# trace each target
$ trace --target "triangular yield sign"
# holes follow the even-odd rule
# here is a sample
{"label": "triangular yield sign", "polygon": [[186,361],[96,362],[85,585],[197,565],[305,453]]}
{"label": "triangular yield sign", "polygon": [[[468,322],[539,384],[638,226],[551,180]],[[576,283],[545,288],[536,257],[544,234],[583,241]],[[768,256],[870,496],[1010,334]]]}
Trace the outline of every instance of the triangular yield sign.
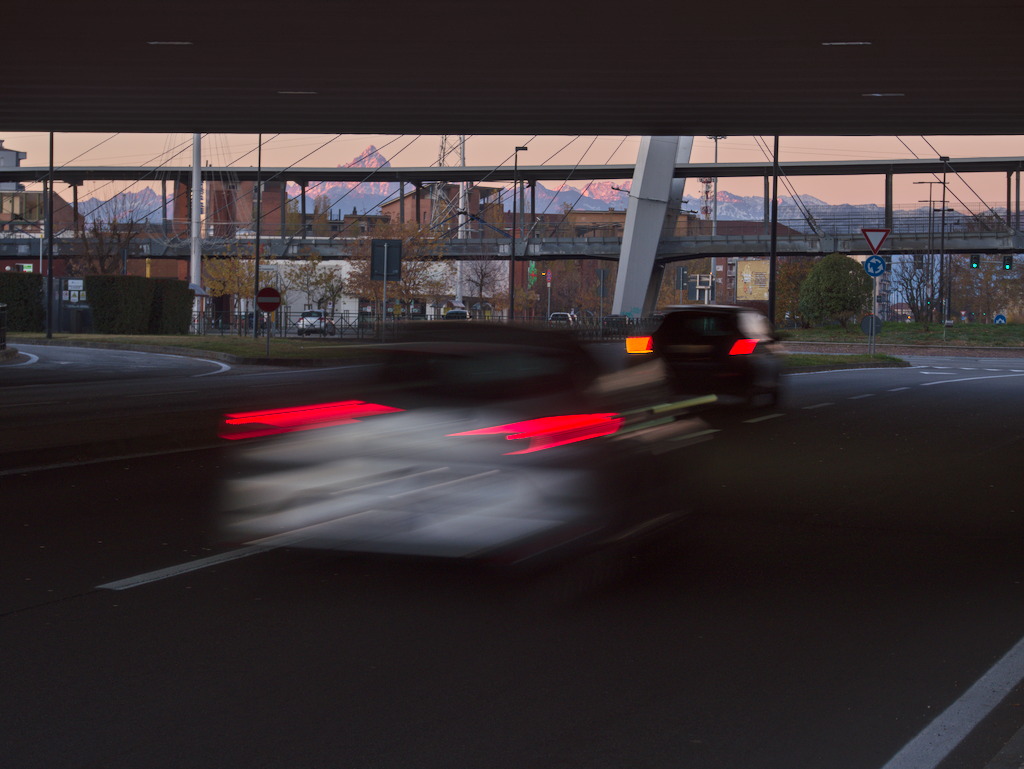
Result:
{"label": "triangular yield sign", "polygon": [[862,233],[867,241],[873,254],[877,254],[879,250],[891,231],[890,229],[862,229]]}

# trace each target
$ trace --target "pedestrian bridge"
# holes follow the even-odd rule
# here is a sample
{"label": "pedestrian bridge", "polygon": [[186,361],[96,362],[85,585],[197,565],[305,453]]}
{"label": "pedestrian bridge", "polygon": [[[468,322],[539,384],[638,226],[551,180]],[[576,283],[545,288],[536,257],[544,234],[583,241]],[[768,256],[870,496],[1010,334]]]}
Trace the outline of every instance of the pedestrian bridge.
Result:
{"label": "pedestrian bridge", "polygon": [[[1024,235],[1010,228],[984,231],[950,231],[943,238],[937,233],[895,231],[888,237],[879,254],[945,253],[1024,253]],[[661,263],[710,257],[750,257],[767,255],[771,249],[770,234],[725,235],[720,234],[662,238],[657,247],[656,260]],[[548,261],[575,259],[619,260],[622,248],[622,237],[592,237],[554,236],[550,237],[518,237],[515,243],[517,260]],[[776,253],[781,256],[818,256],[836,252],[852,255],[871,254],[867,242],[859,231],[848,233],[784,233],[776,237]],[[332,237],[282,237],[261,236],[262,257],[279,259],[302,258],[315,252],[325,259],[350,258],[357,251],[354,240]],[[511,254],[511,238],[451,239],[438,240],[435,256],[457,260],[508,260]],[[189,258],[190,244],[186,239],[146,239],[132,241],[127,256],[181,259]],[[8,236],[0,239],[0,259],[37,257],[40,253],[40,238]],[[229,238],[203,239],[202,251],[205,256],[237,256],[255,248],[254,241]],[[83,253],[79,239],[60,237],[55,242],[55,257],[65,257]]]}

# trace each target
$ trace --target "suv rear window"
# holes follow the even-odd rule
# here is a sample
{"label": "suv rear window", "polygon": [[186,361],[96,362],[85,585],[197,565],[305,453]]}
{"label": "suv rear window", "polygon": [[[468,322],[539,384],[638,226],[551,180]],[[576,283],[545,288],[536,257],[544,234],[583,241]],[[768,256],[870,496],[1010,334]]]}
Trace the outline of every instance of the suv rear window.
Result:
{"label": "suv rear window", "polygon": [[667,315],[655,335],[666,341],[681,343],[695,343],[702,340],[731,336],[735,333],[734,317],[719,313],[703,313],[677,312]]}

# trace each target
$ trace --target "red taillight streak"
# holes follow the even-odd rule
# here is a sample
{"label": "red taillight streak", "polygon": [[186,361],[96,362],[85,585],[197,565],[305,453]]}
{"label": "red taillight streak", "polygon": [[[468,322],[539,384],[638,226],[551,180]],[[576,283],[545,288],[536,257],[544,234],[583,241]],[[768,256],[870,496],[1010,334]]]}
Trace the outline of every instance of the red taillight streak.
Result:
{"label": "red taillight streak", "polygon": [[505,433],[508,440],[529,440],[529,446],[524,449],[506,453],[506,455],[524,454],[612,434],[616,432],[623,422],[622,418],[613,413],[601,413],[547,417],[452,434],[448,437],[483,435],[495,435]]}
{"label": "red taillight streak", "polygon": [[219,437],[230,440],[257,437],[357,422],[359,418],[401,411],[397,408],[359,401],[346,401],[297,407],[237,413],[225,415]]}
{"label": "red taillight streak", "polygon": [[653,338],[649,336],[641,337],[627,337],[626,342],[626,350],[628,354],[653,353]]}
{"label": "red taillight streak", "polygon": [[757,339],[738,339],[733,345],[729,352],[729,356],[736,355],[745,355],[752,354],[759,340]]}

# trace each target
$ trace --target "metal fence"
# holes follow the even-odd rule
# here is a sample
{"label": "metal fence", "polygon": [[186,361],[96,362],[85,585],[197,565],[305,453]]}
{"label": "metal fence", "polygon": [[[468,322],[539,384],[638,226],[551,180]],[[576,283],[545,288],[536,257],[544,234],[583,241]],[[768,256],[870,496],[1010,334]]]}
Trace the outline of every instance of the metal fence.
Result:
{"label": "metal fence", "polygon": [[[361,340],[372,341],[395,338],[410,324],[432,323],[436,322],[457,323],[466,321],[446,321],[441,318],[429,318],[422,316],[388,318],[382,322],[378,316],[354,312],[343,312],[327,316],[322,334],[319,330],[308,335],[315,338],[357,341]],[[571,323],[551,322],[541,319],[526,319],[514,321],[517,326],[568,331],[584,341],[619,340],[629,336],[649,333],[660,323],[660,318],[599,317],[582,317]],[[254,322],[260,323],[255,335],[262,336],[266,331],[266,315],[262,313],[230,313],[209,312],[193,315],[190,332],[197,335],[254,336]],[[298,322],[303,311],[281,311],[273,314],[271,333],[276,337],[300,338]]]}
{"label": "metal fence", "polygon": [[0,303],[0,350],[6,350],[7,317],[7,305],[3,303]]}
{"label": "metal fence", "polygon": [[[200,314],[193,314],[190,333],[202,335],[253,335],[255,322],[259,324],[258,335],[262,335],[267,329],[267,316],[261,312],[219,312],[210,311]],[[378,336],[377,319],[364,313],[345,312],[327,316],[321,330],[312,331],[310,335],[317,337],[351,339],[371,339]],[[299,333],[299,320],[302,316],[302,311],[280,311],[273,314],[271,331],[275,337],[296,337],[305,335]],[[397,321],[389,320],[389,326]]]}

